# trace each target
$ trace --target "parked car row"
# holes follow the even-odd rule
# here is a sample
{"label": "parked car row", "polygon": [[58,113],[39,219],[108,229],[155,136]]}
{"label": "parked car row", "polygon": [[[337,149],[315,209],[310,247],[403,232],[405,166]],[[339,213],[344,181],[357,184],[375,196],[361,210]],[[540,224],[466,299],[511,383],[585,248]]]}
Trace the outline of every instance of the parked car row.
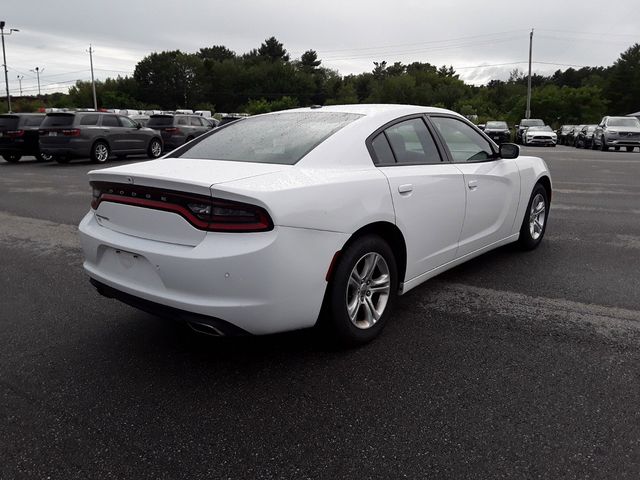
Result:
{"label": "parked car row", "polygon": [[[522,119],[519,124],[515,125],[514,132],[514,139],[515,143],[523,145],[542,145],[555,147],[557,142],[557,135],[542,119]],[[477,126],[482,130],[493,140],[498,144],[511,142],[511,131],[505,121],[489,121],[485,124]]]}
{"label": "parked car row", "polygon": [[637,146],[640,150],[640,120],[632,116],[605,116],[599,124],[569,125],[562,125],[558,130],[558,137],[561,144],[578,148],[590,148],[590,149],[606,151],[613,148],[617,151],[624,147],[627,152],[632,152]]}
{"label": "parked car row", "polygon": [[33,155],[40,161],[54,160],[60,163],[67,163],[75,158],[89,158],[96,163],[104,163],[113,155],[123,159],[126,155],[145,154],[150,158],[159,158],[163,152],[171,150],[186,143],[216,127],[218,122],[203,116],[194,114],[154,114],[148,117],[142,116],[127,116],[114,113],[80,110],[30,114],[21,113],[0,115],[0,154],[6,161],[16,163],[24,156]]}

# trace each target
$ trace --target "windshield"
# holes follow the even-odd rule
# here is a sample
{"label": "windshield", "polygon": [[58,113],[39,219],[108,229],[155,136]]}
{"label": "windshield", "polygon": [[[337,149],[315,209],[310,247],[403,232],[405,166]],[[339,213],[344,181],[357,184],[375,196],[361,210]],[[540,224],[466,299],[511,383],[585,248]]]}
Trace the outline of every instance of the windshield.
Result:
{"label": "windshield", "polygon": [[608,123],[607,121],[607,126],[626,127],[631,127],[640,128],[640,121],[636,118],[632,117],[624,118],[609,118]]}
{"label": "windshield", "polygon": [[279,113],[242,119],[216,131],[179,155],[188,158],[283,164],[294,164],[314,148],[333,134],[363,115],[334,112],[297,112],[295,113]]}
{"label": "windshield", "polygon": [[0,129],[7,130],[11,130],[16,129],[16,128],[18,124],[18,117],[12,116],[0,116]]}
{"label": "windshield", "polygon": [[544,126],[533,126],[528,128],[528,131],[547,131],[551,132],[552,130],[550,126],[546,126],[546,125]]}
{"label": "windshield", "polygon": [[508,129],[507,123],[506,122],[498,121],[491,121],[486,123],[486,129]]}
{"label": "windshield", "polygon": [[75,117],[73,114],[47,114],[44,120],[41,125],[41,127],[53,127],[68,126],[72,125]]}
{"label": "windshield", "polygon": [[152,115],[149,119],[147,123],[147,126],[151,127],[156,126],[169,126],[173,125],[173,121],[174,117],[172,116],[158,116]]}
{"label": "windshield", "polygon": [[543,126],[545,125],[543,121],[539,119],[522,119],[520,123],[521,128],[522,127],[539,126]]}

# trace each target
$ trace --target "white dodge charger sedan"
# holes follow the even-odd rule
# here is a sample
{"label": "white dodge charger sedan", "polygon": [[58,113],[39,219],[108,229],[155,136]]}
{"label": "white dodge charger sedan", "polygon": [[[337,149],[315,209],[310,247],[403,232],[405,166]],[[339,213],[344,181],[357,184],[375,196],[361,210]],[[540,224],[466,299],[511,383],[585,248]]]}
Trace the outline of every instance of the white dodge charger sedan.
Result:
{"label": "white dodge charger sedan", "polygon": [[549,170],[541,158],[519,156],[518,146],[505,143],[499,148],[469,121],[454,112],[436,108],[395,105],[350,105],[297,109],[245,118],[210,132],[157,160],[89,172],[93,193],[92,208],[78,227],[85,256],[84,268],[100,293],[153,313],[183,320],[199,331],[214,334],[267,334],[321,325],[343,343],[361,344],[374,338],[389,320],[395,298],[443,271],[504,244],[518,241],[524,249],[534,249],[542,240],[547,222],[552,189]]}

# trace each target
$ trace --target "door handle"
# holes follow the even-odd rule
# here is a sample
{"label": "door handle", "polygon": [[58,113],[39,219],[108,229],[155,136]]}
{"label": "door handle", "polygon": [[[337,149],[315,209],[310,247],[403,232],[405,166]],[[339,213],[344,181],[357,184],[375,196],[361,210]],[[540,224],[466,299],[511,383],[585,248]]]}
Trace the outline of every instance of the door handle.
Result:
{"label": "door handle", "polygon": [[477,181],[476,180],[472,180],[468,182],[468,188],[471,190],[476,190],[478,187]]}
{"label": "door handle", "polygon": [[409,193],[413,191],[413,185],[411,184],[405,184],[398,186],[398,191],[400,194]]}

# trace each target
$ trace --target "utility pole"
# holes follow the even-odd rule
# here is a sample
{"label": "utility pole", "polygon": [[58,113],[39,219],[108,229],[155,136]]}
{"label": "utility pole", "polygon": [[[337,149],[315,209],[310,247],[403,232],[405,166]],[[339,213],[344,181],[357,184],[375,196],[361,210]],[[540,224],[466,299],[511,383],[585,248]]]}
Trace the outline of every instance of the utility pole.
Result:
{"label": "utility pole", "polygon": [[531,115],[531,87],[532,65],[532,46],[534,30],[533,28],[530,33],[529,57],[528,83],[527,96],[527,101],[525,117],[527,119],[529,119]]}
{"label": "utility pole", "polygon": [[19,87],[20,95],[22,98],[22,83],[21,85],[22,80],[24,77],[24,75],[17,75],[17,78],[19,82]]}
{"label": "utility pole", "polygon": [[4,37],[10,35],[14,32],[19,32],[19,29],[10,29],[9,33],[4,33],[4,28],[6,24],[5,21],[0,21],[0,35],[2,38],[3,64],[4,70],[7,100],[8,110],[9,114],[12,111],[8,80],[8,72],[6,59],[5,44]]}
{"label": "utility pole", "polygon": [[91,45],[88,51],[90,55],[91,74],[92,86],[93,97],[94,109],[96,111],[98,110],[97,103],[96,90],[95,86],[94,73],[92,55],[94,51]]}
{"label": "utility pole", "polygon": [[39,67],[34,67],[36,68],[29,71],[36,73],[37,77],[38,89],[38,94],[39,98],[41,96],[40,83],[40,72],[41,74],[44,70],[44,68],[40,69]]}

